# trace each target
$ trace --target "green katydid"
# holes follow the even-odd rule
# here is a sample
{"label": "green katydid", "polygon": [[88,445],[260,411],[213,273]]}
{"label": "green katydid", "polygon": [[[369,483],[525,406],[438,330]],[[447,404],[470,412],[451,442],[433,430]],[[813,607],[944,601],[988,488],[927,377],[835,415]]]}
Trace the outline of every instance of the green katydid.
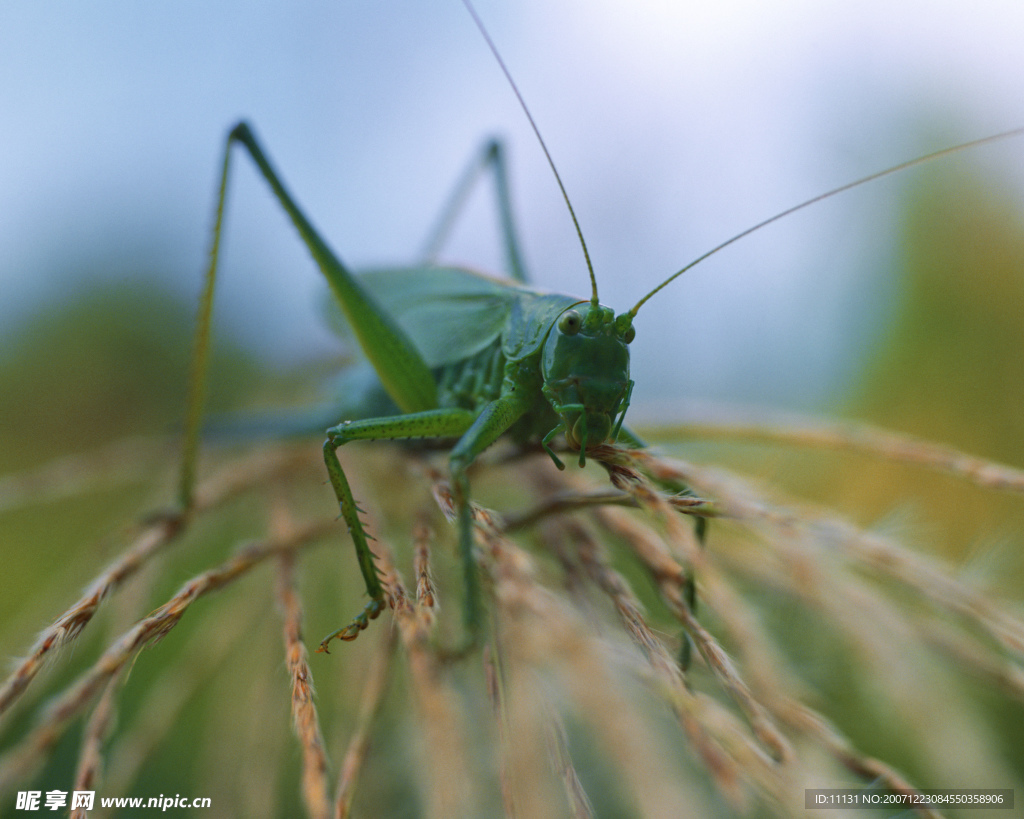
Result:
{"label": "green katydid", "polygon": [[[356,504],[335,450],[349,441],[415,438],[459,438],[450,455],[451,479],[458,512],[458,535],[466,587],[466,626],[472,633],[479,622],[479,591],[472,551],[472,525],[466,469],[483,450],[507,432],[524,441],[537,438],[561,469],[562,465],[550,443],[561,432],[583,465],[587,448],[615,439],[620,433],[632,386],[628,373],[628,343],[633,341],[632,312],[616,315],[598,302],[596,281],[590,301],[560,294],[541,294],[521,284],[497,281],[458,269],[438,267],[385,271],[356,278],[347,270],[314,229],[286,189],[248,125],[241,122],[229,134],[223,166],[210,267],[201,304],[195,373],[203,371],[232,147],[236,142],[247,150],[297,228],[329,284],[341,310],[398,414],[346,421],[328,429],[323,449],[327,471],[353,540],[369,599],[357,618],[327,638],[353,639],[384,608],[384,592]],[[180,498],[186,507],[190,501],[202,379],[195,375]],[[517,255],[510,221],[504,220],[511,259]],[[487,153],[500,158],[496,144]]]}
{"label": "green katydid", "polygon": [[456,268],[425,266],[354,276],[324,241],[284,185],[249,125],[243,122],[231,129],[225,146],[210,261],[200,306],[189,398],[179,499],[186,510],[191,504],[203,400],[208,340],[232,150],[237,143],[247,151],[310,251],[393,409],[382,414],[368,411],[329,428],[322,452],[329,478],[352,539],[369,599],[355,619],[323,640],[320,651],[335,637],[350,641],[384,610],[386,596],[357,507],[336,450],[350,441],[417,438],[456,439],[448,458],[457,518],[457,535],[465,587],[465,629],[473,640],[479,635],[481,597],[473,553],[473,525],[467,469],[481,453],[504,434],[521,441],[539,441],[558,469],[565,468],[551,444],[559,434],[584,466],[587,450],[623,437],[630,446],[641,444],[623,425],[633,385],[629,375],[629,345],[635,337],[634,320],[645,302],[693,266],[741,238],[793,212],[858,185],[966,147],[1024,133],[1018,129],[920,157],[839,187],[788,209],[728,239],[669,276],[628,310],[619,314],[599,303],[597,282],[575,213],[541,136],[504,63],[469,3],[464,1],[528,116],[561,190],[583,249],[591,285],[591,298],[539,293],[526,285],[511,216],[500,146],[492,142],[483,155],[495,170],[502,227],[512,281],[501,281]]}

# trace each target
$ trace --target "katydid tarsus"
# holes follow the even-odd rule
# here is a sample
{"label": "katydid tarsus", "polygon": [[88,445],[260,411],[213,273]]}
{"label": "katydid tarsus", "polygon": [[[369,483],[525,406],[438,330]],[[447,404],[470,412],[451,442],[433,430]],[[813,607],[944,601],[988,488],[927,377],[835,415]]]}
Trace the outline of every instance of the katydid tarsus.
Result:
{"label": "katydid tarsus", "polygon": [[[543,140],[504,63],[469,3],[464,0],[534,128],[574,223],[590,277],[590,298],[536,292],[528,286],[513,225],[501,145],[489,142],[475,168],[492,167],[510,281],[491,279],[466,270],[427,264],[354,276],[333,252],[293,198],[248,124],[241,122],[231,130],[225,145],[210,260],[199,310],[179,494],[183,508],[191,506],[202,412],[208,341],[233,146],[241,146],[250,157],[307,246],[393,409],[344,419],[328,429],[322,450],[327,472],[354,546],[369,600],[352,621],[323,640],[320,651],[334,638],[353,640],[385,607],[385,593],[358,507],[336,451],[349,441],[424,438],[454,440],[449,457],[450,479],[457,512],[457,536],[465,588],[464,628],[471,643],[480,636],[481,594],[473,552],[474,534],[467,469],[484,449],[506,434],[521,442],[539,442],[559,469],[565,468],[554,447],[561,439],[582,467],[588,449],[618,440],[635,447],[642,443],[623,426],[633,384],[629,376],[629,345],[635,337],[634,320],[645,302],[693,266],[745,236],[793,212],[861,184],[971,146],[1024,134],[1018,129],[939,151],[880,171],[791,207],[724,241],[663,280],[628,310],[619,314],[599,303],[597,279],[571,203]],[[442,237],[462,198],[457,192],[434,237]],[[473,172],[457,190],[464,191],[473,180]],[[432,259],[437,242],[432,241],[426,255]],[[703,537],[704,523],[698,518],[698,533]]]}

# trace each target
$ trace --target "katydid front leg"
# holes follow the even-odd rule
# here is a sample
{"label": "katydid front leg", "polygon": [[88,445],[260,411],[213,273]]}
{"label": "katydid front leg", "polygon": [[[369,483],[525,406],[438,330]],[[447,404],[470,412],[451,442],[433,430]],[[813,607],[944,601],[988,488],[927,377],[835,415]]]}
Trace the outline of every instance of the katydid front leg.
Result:
{"label": "katydid front leg", "polygon": [[352,492],[336,453],[339,447],[353,440],[379,440],[426,437],[443,438],[460,436],[470,427],[475,417],[472,411],[456,408],[423,411],[404,415],[344,422],[327,430],[327,439],[323,446],[324,458],[330,481],[354,544],[357,558],[369,598],[363,610],[349,624],[325,637],[316,651],[327,652],[331,639],[353,640],[375,618],[383,611],[385,604],[384,590]]}
{"label": "katydid front leg", "polygon": [[464,617],[466,644],[461,650],[454,652],[456,656],[466,653],[479,643],[481,616],[481,598],[477,568],[473,556],[473,517],[470,502],[470,489],[466,471],[479,454],[511,427],[513,423],[525,414],[530,405],[523,392],[510,391],[485,406],[469,429],[456,444],[449,457],[451,485],[457,514],[457,528],[460,556],[463,568],[465,594]]}
{"label": "katydid front leg", "polygon": [[[697,614],[696,580],[692,568],[687,574],[686,580],[683,589],[685,602],[693,615]],[[681,638],[679,661],[680,667],[684,673],[688,671],[691,663],[693,647],[692,641],[688,634],[684,631]],[[704,549],[706,542],[708,519],[703,517],[694,517],[695,534],[699,548]]]}

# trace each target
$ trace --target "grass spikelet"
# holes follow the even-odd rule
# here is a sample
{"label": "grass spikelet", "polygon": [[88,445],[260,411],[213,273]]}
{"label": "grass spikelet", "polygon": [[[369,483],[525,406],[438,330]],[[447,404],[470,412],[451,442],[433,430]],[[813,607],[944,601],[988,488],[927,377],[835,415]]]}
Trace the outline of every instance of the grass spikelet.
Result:
{"label": "grass spikelet", "polygon": [[[977,710],[964,712],[955,723],[972,755],[947,759],[927,751],[929,731],[948,742],[953,734],[929,728],[925,714],[957,702],[934,677],[983,679],[1015,703],[1024,700],[1020,645],[1024,627],[1011,606],[984,592],[939,558],[925,557],[888,536],[787,498],[742,475],[655,454],[610,448],[591,454],[606,469],[556,474],[542,458],[497,456],[477,472],[482,498],[506,503],[506,516],[475,505],[478,559],[490,610],[483,646],[460,661],[451,659],[462,630],[456,615],[461,589],[450,527],[423,503],[431,492],[445,517],[453,511],[444,471],[398,450],[353,449],[365,508],[386,513],[370,522],[390,610],[328,665],[310,659],[303,636],[303,609],[321,609],[335,582],[313,569],[330,553],[307,548],[344,535],[327,514],[299,523],[312,503],[300,487],[316,472],[315,460],[285,447],[228,459],[206,483],[190,519],[151,518],[90,588],[106,590],[73,605],[57,622],[92,623],[127,585],[173,541],[187,549],[192,529],[208,527],[251,499],[269,498],[265,538],[249,541],[182,584],[153,610],[101,641],[99,654],[72,678],[0,760],[0,780],[7,793],[32,777],[84,715],[74,783],[128,789],[144,767],[138,754],[155,755],[193,701],[229,667],[220,657],[249,653],[251,624],[259,620],[259,597],[212,631],[202,610],[181,647],[186,664],[164,647],[202,600],[219,598],[266,563],[274,580],[264,592],[282,611],[287,678],[280,695],[290,701],[297,749],[296,793],[307,816],[353,816],[397,789],[429,815],[599,816],[618,805],[648,816],[674,816],[683,802],[713,817],[761,812],[792,816],[806,787],[860,784],[894,794],[916,794],[927,785],[843,727],[844,717],[819,691],[829,680],[797,660],[764,602],[773,596],[818,622],[844,646],[852,675],[866,674],[880,702],[899,708],[902,731],[916,731],[911,767],[937,772],[990,770],[1012,782],[1011,769],[985,749],[983,721]],[[39,661],[7,682],[9,703],[35,685]],[[164,654],[177,683],[135,669]],[[327,699],[312,690],[313,668],[332,679]],[[702,547],[690,523],[699,516],[711,522],[710,537]],[[682,638],[696,647],[689,670],[677,664]],[[697,581],[697,610],[686,599],[690,581]],[[398,564],[406,565],[415,583],[407,589]],[[334,770],[328,761],[332,745],[342,764]],[[387,502],[400,485],[404,503]]]}

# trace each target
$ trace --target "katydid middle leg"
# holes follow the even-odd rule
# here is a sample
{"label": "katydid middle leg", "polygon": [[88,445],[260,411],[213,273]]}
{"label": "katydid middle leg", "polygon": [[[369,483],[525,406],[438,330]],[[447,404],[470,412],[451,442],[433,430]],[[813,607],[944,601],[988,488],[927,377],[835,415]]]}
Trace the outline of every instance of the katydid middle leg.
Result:
{"label": "katydid middle leg", "polygon": [[329,429],[323,449],[325,462],[334,491],[355,546],[357,557],[370,599],[351,623],[327,636],[320,644],[319,651],[327,651],[327,645],[334,638],[352,640],[383,610],[384,592],[354,498],[336,453],[340,446],[353,440],[377,440],[415,438],[460,438],[450,456],[452,490],[456,509],[460,558],[463,566],[465,601],[464,619],[468,646],[475,645],[479,638],[480,620],[480,592],[476,566],[473,557],[473,528],[469,486],[466,471],[470,463],[513,424],[524,412],[520,399],[513,396],[504,396],[488,403],[479,414],[460,408],[439,409],[384,418],[347,421]]}
{"label": "katydid middle leg", "polygon": [[475,416],[470,410],[449,408],[382,418],[346,421],[327,430],[327,438],[323,446],[324,460],[333,489],[354,544],[357,558],[369,598],[362,611],[347,625],[325,637],[317,650],[326,652],[331,639],[353,640],[383,609],[385,597],[384,591],[354,498],[336,452],[339,447],[354,440],[381,440],[430,437],[439,438],[459,437],[473,424]]}

